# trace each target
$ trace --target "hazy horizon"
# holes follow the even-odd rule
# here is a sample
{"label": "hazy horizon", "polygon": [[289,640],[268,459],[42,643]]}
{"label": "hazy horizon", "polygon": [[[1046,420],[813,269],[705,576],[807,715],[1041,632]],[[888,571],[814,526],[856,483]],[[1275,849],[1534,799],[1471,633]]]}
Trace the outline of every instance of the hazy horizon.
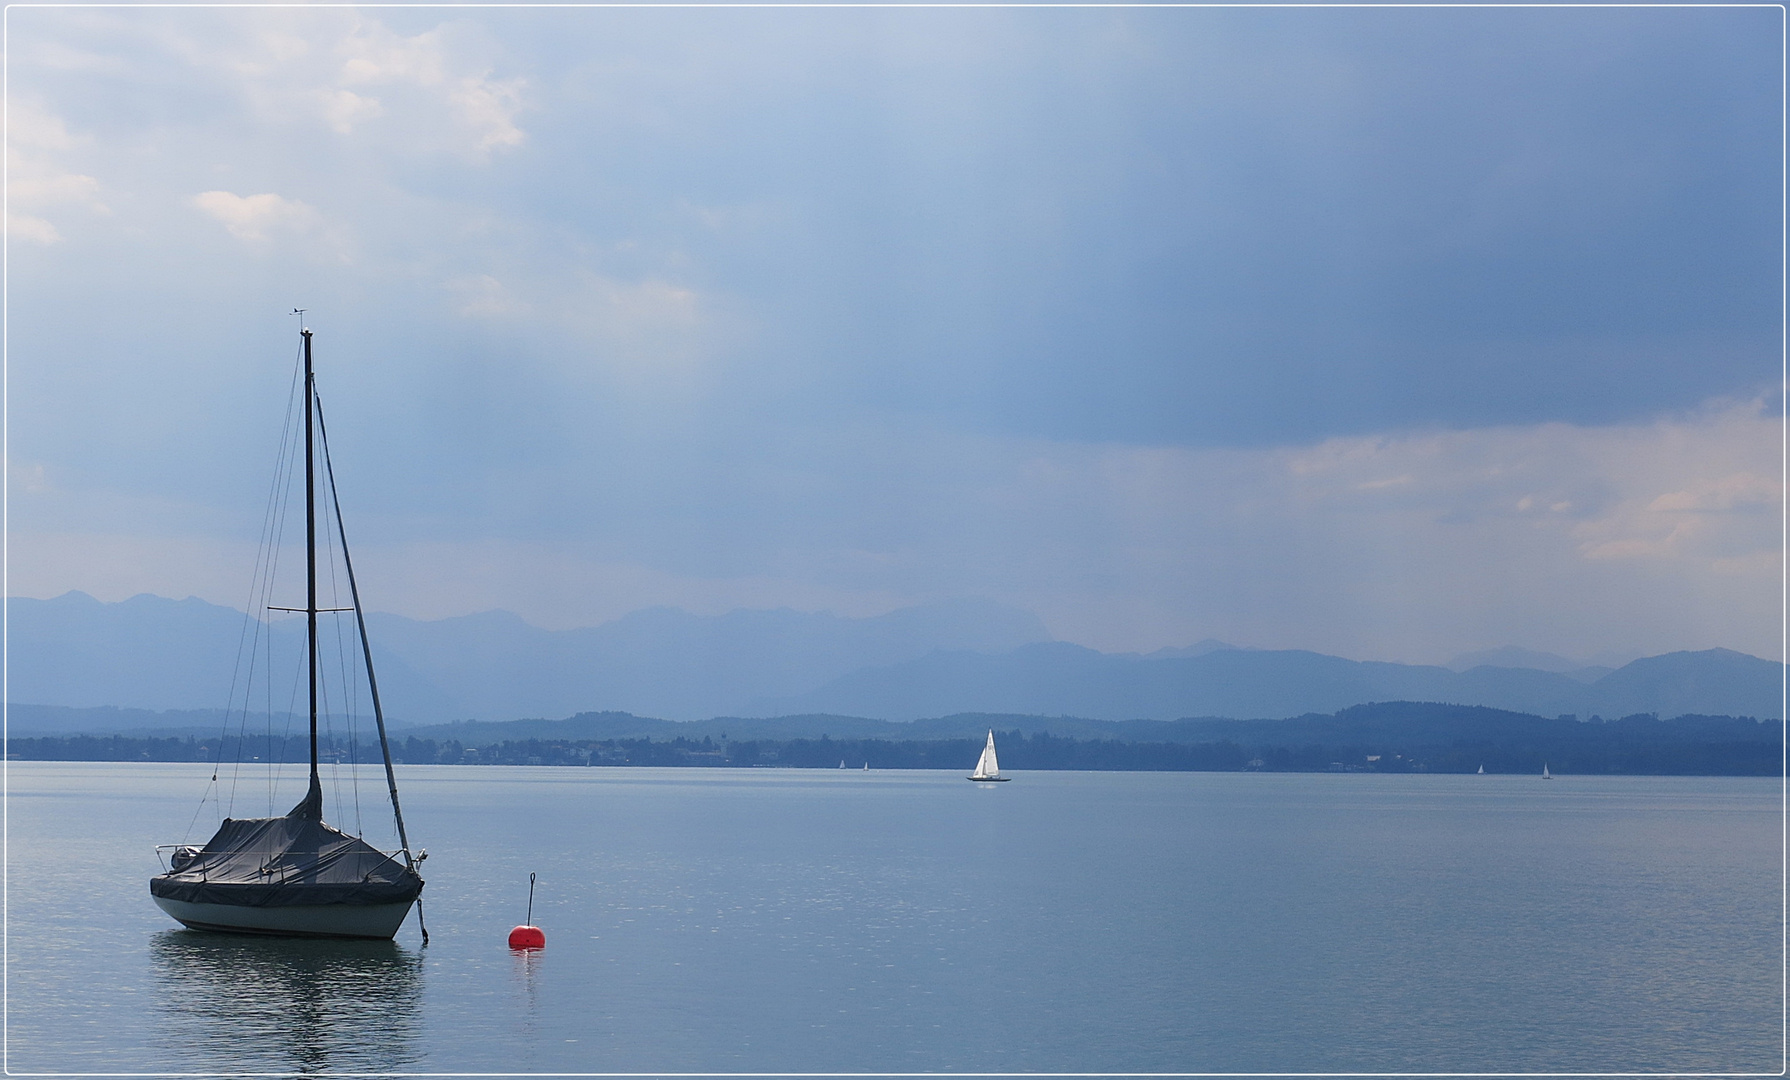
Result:
{"label": "hazy horizon", "polygon": [[[708,616],[670,605],[640,608],[600,622],[565,626],[543,626],[505,608],[490,608],[420,619],[397,612],[369,609],[368,616],[390,616],[427,624],[496,614],[516,619],[531,628],[550,632],[599,629],[618,625],[633,616],[666,611],[701,619],[716,619],[731,615],[784,611],[800,615],[862,620],[954,602],[980,602],[986,598],[962,597],[850,616],[836,611],[792,608],[734,608]],[[1513,641],[1500,646],[1469,651],[1436,658],[1419,658],[1343,655],[1344,659],[1448,667],[1482,655],[1514,652],[1534,654],[1535,659],[1554,657],[1580,667],[1620,667],[1645,655],[1615,653],[1587,656],[1532,649]],[[137,593],[109,600],[75,588],[50,597],[34,597],[15,594],[5,599],[57,600],[72,594],[84,596],[103,604],[114,604],[145,597],[177,603],[193,599],[241,614],[246,613],[242,604],[216,603],[199,596],[169,597],[153,593]],[[1158,652],[1171,652],[1205,645],[1255,651],[1277,651],[1290,647],[1207,638],[1196,641],[1168,643],[1149,650],[1123,650],[1129,654],[1148,655]],[[1102,652],[1094,646],[1044,635],[1038,641],[1072,644]],[[292,621],[302,617],[294,614],[266,617],[268,623]],[[1698,648],[1671,651],[1700,651],[1729,648],[1717,642]],[[1009,610],[1035,616],[1016,607]],[[1760,655],[1760,659],[1774,660],[1778,657]]]}

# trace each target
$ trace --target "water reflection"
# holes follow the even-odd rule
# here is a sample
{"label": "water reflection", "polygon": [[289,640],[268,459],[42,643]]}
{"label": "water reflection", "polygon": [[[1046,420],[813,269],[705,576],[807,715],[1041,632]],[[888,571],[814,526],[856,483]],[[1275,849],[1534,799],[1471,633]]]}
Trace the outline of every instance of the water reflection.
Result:
{"label": "water reflection", "polygon": [[420,1027],[421,956],[389,941],[338,941],[246,937],[171,929],[151,938],[150,953],[163,1019],[157,1026],[157,1039],[182,1070],[213,1072],[271,1071],[322,1072],[398,1070],[417,1062]]}
{"label": "water reflection", "polygon": [[521,993],[520,1023],[517,1029],[520,1045],[520,1053],[516,1062],[522,1071],[532,1071],[538,1067],[537,1054],[541,1034],[539,1020],[540,1001],[539,994],[540,971],[545,962],[545,956],[538,950],[511,950],[511,985],[519,986]]}

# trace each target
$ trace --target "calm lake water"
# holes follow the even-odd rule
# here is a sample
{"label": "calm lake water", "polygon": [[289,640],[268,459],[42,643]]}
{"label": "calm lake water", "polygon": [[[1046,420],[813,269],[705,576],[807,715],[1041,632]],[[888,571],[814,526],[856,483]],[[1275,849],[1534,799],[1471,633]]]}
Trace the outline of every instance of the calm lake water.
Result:
{"label": "calm lake water", "polygon": [[[1035,772],[995,787],[968,784],[959,773],[457,767],[401,767],[400,782],[413,839],[427,849],[425,912],[433,943],[421,947],[413,915],[392,945],[240,939],[180,930],[149,901],[155,843],[180,841],[208,778],[203,766],[9,763],[8,1065],[12,1071],[1778,1071],[1783,1060],[1781,823],[1777,780],[1731,779]],[[540,872],[534,917],[549,939],[542,954],[510,954],[504,937],[523,918],[529,871]],[[383,785],[365,775],[359,798],[374,841]],[[235,813],[266,813],[267,791],[243,782]],[[209,837],[217,812],[207,804],[192,833]]]}

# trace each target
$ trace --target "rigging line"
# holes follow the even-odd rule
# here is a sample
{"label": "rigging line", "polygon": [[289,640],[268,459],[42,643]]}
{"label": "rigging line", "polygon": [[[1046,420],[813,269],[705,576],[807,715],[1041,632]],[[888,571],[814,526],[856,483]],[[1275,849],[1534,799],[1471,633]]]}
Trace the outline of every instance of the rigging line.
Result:
{"label": "rigging line", "polygon": [[271,712],[269,719],[269,739],[267,750],[269,761],[269,816],[273,816],[274,810],[273,794],[277,786],[282,765],[286,764],[286,758],[292,724],[296,716],[296,701],[305,673],[302,665],[295,665],[292,687],[285,713],[285,724],[281,732],[278,755],[274,754],[271,732]]}
{"label": "rigging line", "polygon": [[[342,637],[342,621],[332,619],[336,646],[336,655],[349,749],[348,771],[353,802],[357,837],[364,833],[358,795],[358,781],[353,734],[355,719],[352,692],[354,684],[349,677],[346,651]],[[326,558],[332,609],[340,607],[340,584],[336,575],[335,538],[328,527],[330,506],[325,504],[323,518]],[[332,782],[335,786],[338,812],[341,807],[340,778],[341,762],[339,758],[332,764]]]}
{"label": "rigging line", "polygon": [[[295,444],[292,434],[294,392],[288,404],[287,419],[282,431],[281,449],[271,496],[272,512],[265,526],[262,541],[264,557],[259,568],[256,599],[258,608],[265,612],[278,576],[277,571],[286,515],[289,509],[292,466],[292,454]],[[265,646],[265,683],[264,724],[267,740],[271,742],[275,632],[270,621],[258,620],[258,631]],[[249,692],[245,693],[241,730],[237,751],[237,768],[240,770],[242,753],[248,739],[247,726],[252,699],[253,671],[251,666]],[[256,661],[260,660],[261,650],[257,648]]]}
{"label": "rigging line", "polygon": [[[320,667],[318,690],[324,729],[331,751],[330,774],[331,789],[339,817],[344,823],[347,816],[343,804],[341,788],[341,763],[340,746],[334,730],[334,719],[343,706],[343,702],[338,698],[332,703],[331,688],[325,679],[321,677],[325,669]],[[331,620],[335,625],[338,667],[341,671],[340,620]],[[332,607],[336,603],[332,595]]]}
{"label": "rigging line", "polygon": [[[251,579],[249,600],[245,612],[243,638],[248,636],[249,619],[259,629],[260,619],[256,614],[256,603],[264,562],[268,554],[266,545],[270,524],[276,513],[278,482],[281,463],[285,457],[287,438],[291,422],[295,392],[289,392],[287,411],[276,456],[276,466],[265,505],[253,575]],[[234,667],[226,717],[227,725],[229,709],[234,707],[235,701],[234,695],[241,672],[244,652],[242,641],[240,637],[237,656]],[[258,641],[251,643],[251,653]],[[252,671],[248,678],[252,683]]]}
{"label": "rigging line", "polygon": [[[254,705],[254,678],[258,669],[265,670],[272,661],[272,628],[256,613],[256,630],[242,702],[242,712],[236,726],[236,748],[231,776],[231,812],[236,804],[236,791],[242,777],[243,751],[249,742],[249,716]],[[285,467],[289,428],[281,433],[281,452],[274,468],[274,484],[268,496],[270,516],[263,522],[252,604],[259,614],[267,599],[267,583],[272,575],[270,568],[277,558],[277,523],[283,502],[279,498],[279,476]],[[268,701],[263,708],[263,716],[272,709],[272,683],[267,681]],[[260,663],[263,652],[267,652],[267,664]],[[290,421],[290,401],[288,401],[288,421]],[[222,820],[222,805],[217,814]]]}
{"label": "rigging line", "polygon": [[[258,615],[256,625],[256,637],[253,645],[242,706],[235,760],[235,771],[240,772],[243,749],[248,738],[247,726],[254,695],[254,678],[258,668],[266,673],[262,680],[267,686],[269,697],[263,711],[271,712],[271,681],[273,638],[273,627]],[[264,609],[269,592],[263,576],[257,578],[255,599],[257,609]],[[232,803],[233,808],[235,776],[233,772]],[[265,650],[266,662],[262,663],[262,655]]]}
{"label": "rigging line", "polygon": [[[359,795],[359,680],[358,666],[348,662],[345,655],[346,650],[341,645],[341,622],[337,621],[338,653],[343,665],[344,691],[347,701],[348,765],[355,811],[356,835],[364,838],[364,826],[362,808]],[[331,566],[332,596],[338,596],[333,559]],[[356,629],[350,628],[349,639],[351,645],[359,644]],[[338,519],[338,533],[345,533]]]}
{"label": "rigging line", "polygon": [[[271,555],[263,580],[261,602],[265,609],[273,596],[273,591],[278,579],[278,567],[283,546],[284,529],[290,507],[298,439],[289,430],[281,480],[279,510],[269,542]],[[264,750],[268,757],[269,777],[269,813],[273,804],[273,782],[272,722],[275,712],[275,636],[270,623],[266,643],[266,665],[264,717]],[[247,714],[245,710],[243,730],[246,738]]]}
{"label": "rigging line", "polygon": [[[273,733],[273,690],[272,643],[270,639],[267,718],[265,750],[268,758],[268,803],[270,816],[275,812],[277,789],[287,760],[292,726],[297,717],[296,704],[300,683],[305,677],[303,664],[294,665],[292,689],[288,698],[276,754]],[[302,431],[303,424],[295,418],[291,447],[288,454],[278,540],[283,541],[285,524],[290,514],[294,488],[298,482],[301,447],[307,442]],[[276,542],[275,574],[269,576],[267,583],[269,600],[277,577],[278,552],[285,546]],[[303,352],[300,348],[301,368]]]}
{"label": "rigging line", "polygon": [[[279,573],[279,552],[285,531],[286,513],[292,502],[292,461],[295,449],[294,426],[297,421],[297,400],[299,396],[299,374],[304,369],[298,357],[292,366],[292,386],[286,395],[286,415],[279,433],[279,452],[268,497],[271,512],[263,525],[257,601],[263,615]],[[270,750],[274,709],[274,626],[263,619],[263,641],[265,648],[263,687],[263,750]],[[241,771],[243,750],[249,742],[249,713],[254,697],[251,672],[251,690],[243,699],[243,712],[236,752],[236,770]]]}
{"label": "rigging line", "polygon": [[[189,823],[187,830],[183,834],[181,844],[186,844],[191,840],[192,832],[198,817],[203,810],[207,798],[211,793],[211,789],[217,782],[216,767],[217,758],[214,754],[214,772]],[[221,752],[221,739],[219,748]]]}
{"label": "rigging line", "polygon": [[[250,592],[251,614],[255,619],[257,637],[251,648],[250,668],[246,678],[242,712],[231,784],[230,807],[232,811],[242,763],[242,749],[247,736],[248,713],[253,696],[253,674],[263,627],[262,612],[278,560],[278,538],[283,532],[284,509],[288,500],[280,497],[282,473],[289,471],[291,438],[302,357],[301,350],[295,358],[293,374],[263,520]],[[222,760],[223,744],[227,740],[230,720],[229,709],[234,707],[234,683],[214,768],[214,781]],[[271,711],[271,669],[272,629],[265,626],[269,653],[268,707]]]}
{"label": "rigging line", "polygon": [[331,789],[336,808],[340,812],[342,808],[340,784],[340,760],[332,755],[336,748],[329,692],[327,681],[320,677],[317,681],[317,693],[319,708],[319,715],[323,725],[323,735],[332,752],[329,774],[331,783]]}
{"label": "rigging line", "polygon": [[340,512],[339,503],[320,400],[316,400],[318,429],[323,449],[325,469],[338,526],[341,531],[344,568],[348,579],[358,633],[362,645],[369,690],[394,817],[401,848],[408,868],[414,872],[415,864],[410,853],[395,780],[395,774],[365,626],[364,613],[359,596]]}
{"label": "rigging line", "polygon": [[[353,666],[348,665],[349,680],[347,685],[348,707],[347,717],[349,749],[349,769],[355,809],[356,836],[364,836],[361,802],[359,796],[359,754],[358,739],[359,717],[359,677]],[[358,643],[352,631],[350,631],[351,643]]]}

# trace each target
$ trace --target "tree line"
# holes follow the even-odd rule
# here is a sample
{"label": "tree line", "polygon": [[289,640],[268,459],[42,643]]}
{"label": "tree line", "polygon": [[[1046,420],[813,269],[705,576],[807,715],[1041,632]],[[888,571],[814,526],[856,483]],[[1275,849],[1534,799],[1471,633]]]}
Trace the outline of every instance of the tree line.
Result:
{"label": "tree line", "polygon": [[[1288,726],[1278,730],[1258,722],[1235,734],[1257,736],[1188,743],[1078,739],[1016,729],[996,733],[1003,770],[1364,772],[1539,773],[1544,764],[1558,774],[1779,775],[1782,767],[1781,725],[1734,718],[1679,718],[1671,723],[1640,715],[1607,724],[1519,725],[1513,730],[1467,731],[1446,726],[1426,738],[1407,724],[1358,725],[1275,723]],[[834,739],[818,738],[719,740],[713,738],[515,739],[471,747],[455,739],[393,738],[392,759],[400,764],[840,768],[969,770],[982,748],[980,738],[914,740]],[[240,761],[300,762],[308,759],[308,737],[192,738],[76,735],[9,739],[6,756],[16,760],[193,762]],[[379,763],[378,743],[322,737],[319,750],[327,761]]]}

